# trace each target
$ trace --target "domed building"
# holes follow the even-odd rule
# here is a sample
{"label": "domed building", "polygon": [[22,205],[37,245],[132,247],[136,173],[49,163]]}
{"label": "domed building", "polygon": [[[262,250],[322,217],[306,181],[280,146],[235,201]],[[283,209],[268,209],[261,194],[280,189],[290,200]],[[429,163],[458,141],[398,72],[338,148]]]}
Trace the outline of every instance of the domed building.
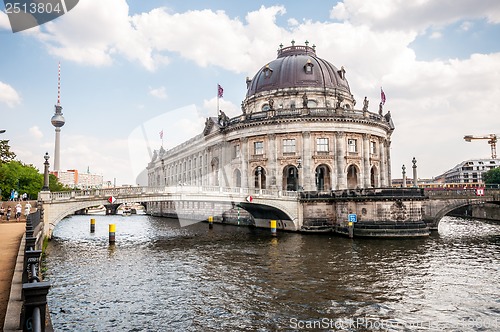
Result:
{"label": "domed building", "polygon": [[389,187],[391,178],[390,159],[390,140],[394,127],[389,113],[383,115],[381,106],[376,112],[369,111],[366,96],[360,108],[351,92],[346,76],[346,71],[317,56],[315,46],[296,46],[292,42],[292,46],[278,48],[277,58],[265,64],[252,79],[247,78],[247,94],[242,103],[242,114],[231,119],[221,111],[218,117],[207,118],[203,132],[190,140],[168,151],[162,148],[155,152],[148,166],[148,182],[149,186],[178,185],[238,187],[284,191],[327,191],[344,189]]}

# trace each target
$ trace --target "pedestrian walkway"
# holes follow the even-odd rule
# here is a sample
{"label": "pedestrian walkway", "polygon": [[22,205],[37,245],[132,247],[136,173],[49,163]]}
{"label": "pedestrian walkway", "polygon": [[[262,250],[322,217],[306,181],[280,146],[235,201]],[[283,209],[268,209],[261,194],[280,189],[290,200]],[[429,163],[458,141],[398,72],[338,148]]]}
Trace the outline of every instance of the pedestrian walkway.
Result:
{"label": "pedestrian walkway", "polygon": [[3,326],[10,292],[12,279],[17,258],[19,248],[26,226],[24,215],[20,222],[13,221],[7,222],[4,220],[0,220],[0,330],[3,330]]}

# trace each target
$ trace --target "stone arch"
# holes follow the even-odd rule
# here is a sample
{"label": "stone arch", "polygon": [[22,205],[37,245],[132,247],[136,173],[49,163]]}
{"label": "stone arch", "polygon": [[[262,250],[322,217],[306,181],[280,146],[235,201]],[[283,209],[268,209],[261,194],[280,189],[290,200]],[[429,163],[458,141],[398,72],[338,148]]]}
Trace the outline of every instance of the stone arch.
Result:
{"label": "stone arch", "polygon": [[359,187],[359,175],[360,173],[358,167],[354,164],[350,164],[347,168],[347,185],[348,189],[354,189],[358,187]]}
{"label": "stone arch", "polygon": [[331,188],[331,170],[329,166],[325,164],[321,164],[316,167],[315,174],[316,191],[329,191]]}
{"label": "stone arch", "polygon": [[283,186],[282,184],[282,189],[286,191],[297,191],[299,183],[299,176],[297,167],[293,165],[288,165],[283,168],[282,180]]}

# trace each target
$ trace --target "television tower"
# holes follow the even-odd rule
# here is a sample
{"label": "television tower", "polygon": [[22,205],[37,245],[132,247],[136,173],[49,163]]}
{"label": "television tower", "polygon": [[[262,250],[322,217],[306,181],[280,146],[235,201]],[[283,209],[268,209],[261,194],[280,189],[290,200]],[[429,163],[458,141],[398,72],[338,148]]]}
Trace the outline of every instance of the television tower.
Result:
{"label": "television tower", "polygon": [[58,68],[58,90],[57,103],[55,106],[55,113],[51,119],[51,123],[55,128],[55,143],[54,162],[53,171],[60,171],[60,137],[61,127],[65,124],[65,120],[62,114],[62,107],[60,104],[60,62]]}

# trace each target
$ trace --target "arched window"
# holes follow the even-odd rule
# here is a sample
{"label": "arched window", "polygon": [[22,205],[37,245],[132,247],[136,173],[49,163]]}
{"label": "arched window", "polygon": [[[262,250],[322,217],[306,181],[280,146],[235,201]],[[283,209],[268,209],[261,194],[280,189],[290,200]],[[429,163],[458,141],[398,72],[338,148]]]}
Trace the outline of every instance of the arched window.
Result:
{"label": "arched window", "polygon": [[354,189],[358,187],[358,172],[359,174],[357,167],[354,165],[350,165],[347,169],[347,185],[349,189]]}
{"label": "arched window", "polygon": [[296,191],[298,190],[299,182],[299,175],[297,167],[293,165],[287,165],[283,170],[283,187],[282,189],[286,191]]}

